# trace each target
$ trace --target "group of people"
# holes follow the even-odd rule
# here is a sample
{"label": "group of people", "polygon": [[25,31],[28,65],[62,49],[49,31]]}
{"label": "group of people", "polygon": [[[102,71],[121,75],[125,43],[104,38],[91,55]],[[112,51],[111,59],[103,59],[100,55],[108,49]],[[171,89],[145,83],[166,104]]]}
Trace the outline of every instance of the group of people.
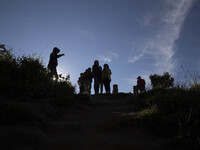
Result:
{"label": "group of people", "polygon": [[78,83],[80,90],[80,92],[81,94],[86,93],[91,94],[91,85],[93,77],[92,69],[91,68],[87,68],[89,69],[86,69],[84,73],[81,73],[79,79],[78,78]]}
{"label": "group of people", "polygon": [[86,69],[84,73],[81,73],[79,78],[78,81],[79,86],[81,95],[83,93],[91,94],[91,89],[92,79],[94,79],[94,90],[95,94],[103,93],[103,85],[105,88],[105,92],[108,94],[110,94],[110,89],[111,75],[112,73],[110,69],[108,64],[104,64],[103,68],[103,70],[101,66],[99,66],[99,61],[95,59],[94,64],[91,68]]}
{"label": "group of people", "polygon": [[[105,88],[105,92],[108,94],[112,93],[110,91],[111,75],[112,73],[110,69],[108,64],[104,64],[103,67],[99,66],[99,61],[95,59],[93,67],[91,68],[86,69],[84,73],[81,73],[79,79],[78,78],[78,83],[80,90],[81,95],[83,93],[91,94],[91,86],[93,78],[94,80],[94,90],[95,94],[103,93],[103,85]],[[50,61],[49,59],[48,69],[49,69],[52,76],[52,77],[54,76],[58,81],[58,76],[56,68],[58,64],[57,58],[64,56],[64,54],[57,54],[61,51],[56,47],[54,47],[53,51],[50,55]],[[145,80],[138,76],[137,80],[137,84],[138,85],[134,86],[134,93],[136,94],[139,92],[137,91],[144,92],[145,90]]]}

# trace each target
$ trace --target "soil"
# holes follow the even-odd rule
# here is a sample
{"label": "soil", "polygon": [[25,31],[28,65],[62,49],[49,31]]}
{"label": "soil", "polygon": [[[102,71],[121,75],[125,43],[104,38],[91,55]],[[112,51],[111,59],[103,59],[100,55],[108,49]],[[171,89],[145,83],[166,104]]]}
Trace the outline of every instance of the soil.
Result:
{"label": "soil", "polygon": [[48,138],[46,140],[46,146],[45,146],[47,150],[148,150],[154,150],[167,149],[168,140],[159,137],[150,133],[145,132],[142,128],[134,125],[134,119],[137,115],[137,111],[136,107],[132,104],[127,102],[131,100],[125,97],[121,96],[119,97],[115,96],[115,97],[103,95],[96,96],[91,96],[91,104],[85,106],[78,109],[70,109],[66,110],[58,121],[53,123],[53,125],[48,134]]}

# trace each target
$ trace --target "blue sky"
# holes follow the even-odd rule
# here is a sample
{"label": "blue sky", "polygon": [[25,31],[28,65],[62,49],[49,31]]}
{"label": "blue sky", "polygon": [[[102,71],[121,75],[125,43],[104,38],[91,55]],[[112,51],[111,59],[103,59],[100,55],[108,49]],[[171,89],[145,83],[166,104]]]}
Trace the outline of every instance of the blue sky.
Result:
{"label": "blue sky", "polygon": [[[108,63],[112,71],[112,80],[111,84],[118,84],[120,92],[132,92],[132,86],[136,84],[136,79],[139,74],[149,84],[149,75],[154,73],[161,74],[166,71],[170,73],[175,77],[177,82],[184,80],[181,77],[187,70],[194,74],[200,72],[200,0],[105,0],[0,0],[1,10],[0,16],[1,20],[0,27],[0,44],[5,44],[8,49],[13,48],[14,53],[18,55],[35,53],[43,58],[44,64],[47,65],[50,53],[55,46],[61,49],[65,56],[59,59],[58,72],[65,75],[70,74],[72,83],[76,85],[80,73],[89,67],[92,67],[94,60],[98,59],[102,67],[104,63]],[[180,67],[182,66],[185,71]]]}

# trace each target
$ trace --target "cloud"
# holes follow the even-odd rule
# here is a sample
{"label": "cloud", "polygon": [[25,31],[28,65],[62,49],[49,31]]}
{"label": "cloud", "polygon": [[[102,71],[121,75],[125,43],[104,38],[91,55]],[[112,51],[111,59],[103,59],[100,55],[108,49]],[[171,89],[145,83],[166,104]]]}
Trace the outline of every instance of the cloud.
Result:
{"label": "cloud", "polygon": [[115,59],[119,58],[119,55],[116,53],[111,51],[106,55],[108,56],[105,56],[99,55],[98,58],[105,63],[108,62],[108,63],[112,62],[113,59]]}
{"label": "cloud", "polygon": [[98,56],[99,59],[105,63],[108,62],[108,63],[113,61],[112,60],[112,59],[107,56]]}
{"label": "cloud", "polygon": [[131,63],[138,61],[140,59],[145,55],[146,51],[146,49],[149,47],[144,47],[146,48],[143,48],[142,52],[140,54],[136,56],[130,57],[128,58],[128,62]]}
{"label": "cloud", "polygon": [[112,57],[117,58],[119,58],[119,55],[118,54],[111,51],[110,51],[109,55]]}
{"label": "cloud", "polygon": [[135,62],[141,58],[144,54],[145,53],[140,53],[142,54],[137,55],[139,56],[129,57],[128,62],[131,63]]}
{"label": "cloud", "polygon": [[[138,43],[143,46],[139,46],[139,51],[138,49],[135,53],[134,51],[134,56],[128,58],[128,62],[135,62],[139,60],[145,55],[150,55],[155,61],[154,65],[158,72],[168,71],[171,72],[175,69],[176,65],[176,61],[173,57],[175,53],[176,40],[179,39],[180,34],[182,29],[182,27],[190,9],[195,1],[196,0],[165,0],[164,3],[167,9],[163,11],[161,18],[161,19],[157,21],[159,22],[154,24],[157,29],[152,37],[152,38],[147,39],[142,43],[144,44]],[[147,18],[151,18],[154,17],[153,15],[150,17],[147,16]],[[147,24],[149,23],[148,19],[146,19]]]}

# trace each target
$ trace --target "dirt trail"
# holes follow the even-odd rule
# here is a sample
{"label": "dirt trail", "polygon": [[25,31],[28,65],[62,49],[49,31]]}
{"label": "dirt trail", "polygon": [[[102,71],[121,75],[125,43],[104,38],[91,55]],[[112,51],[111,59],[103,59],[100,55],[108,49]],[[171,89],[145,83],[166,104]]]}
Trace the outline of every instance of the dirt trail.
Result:
{"label": "dirt trail", "polygon": [[135,127],[126,126],[128,122],[123,123],[123,118],[130,117],[134,117],[136,114],[134,105],[128,105],[126,102],[126,98],[111,98],[108,96],[92,96],[92,106],[84,108],[80,111],[76,110],[72,111],[68,111],[63,115],[59,121],[55,122],[48,136],[47,142],[46,146],[47,150],[135,150],[133,149],[141,150],[152,149],[157,150],[164,149],[166,145],[167,141],[158,137],[146,133],[139,128]]}

